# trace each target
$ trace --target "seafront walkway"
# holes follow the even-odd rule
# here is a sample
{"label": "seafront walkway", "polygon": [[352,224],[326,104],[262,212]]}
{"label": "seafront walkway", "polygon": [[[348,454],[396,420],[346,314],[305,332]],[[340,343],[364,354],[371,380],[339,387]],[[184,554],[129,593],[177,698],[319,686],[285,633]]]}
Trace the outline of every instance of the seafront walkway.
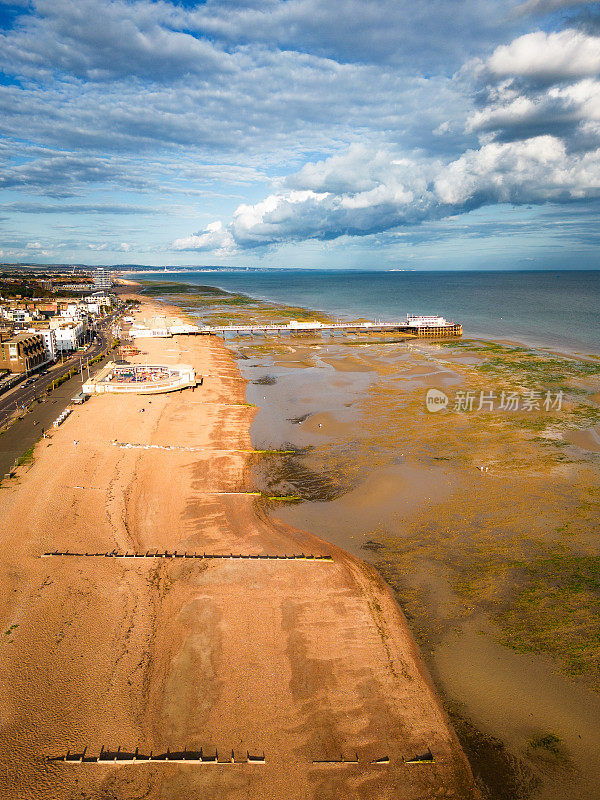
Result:
{"label": "seafront walkway", "polygon": [[[437,797],[465,800],[477,797],[466,760],[430,683],[404,619],[388,588],[371,567],[317,538],[271,519],[252,487],[250,467],[262,454],[253,450],[249,431],[255,410],[245,402],[245,387],[232,356],[219,338],[198,336],[148,340],[144,345],[151,363],[186,363],[208,378],[194,391],[151,396],[112,394],[94,396],[36,447],[33,462],[0,488],[0,615],[4,629],[0,647],[0,794],[4,800],[70,800],[74,797],[164,800],[327,800],[430,800]],[[156,312],[148,300],[142,300],[142,313]]]}

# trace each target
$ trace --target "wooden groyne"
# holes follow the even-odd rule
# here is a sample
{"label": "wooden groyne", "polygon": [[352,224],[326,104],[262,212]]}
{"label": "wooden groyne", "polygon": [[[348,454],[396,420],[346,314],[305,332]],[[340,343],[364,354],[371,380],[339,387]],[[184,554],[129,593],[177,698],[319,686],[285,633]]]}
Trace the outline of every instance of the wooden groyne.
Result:
{"label": "wooden groyne", "polygon": [[[71,750],[59,755],[46,757],[47,763],[60,764],[76,764],[117,766],[139,764],[181,764],[209,766],[244,765],[263,765],[267,762],[265,753],[250,753],[247,749],[244,753],[236,755],[235,750],[231,749],[224,758],[219,758],[219,752],[216,748],[214,752],[206,753],[202,747],[198,750],[172,750],[168,748],[164,752],[155,753],[151,750],[147,753],[140,752],[139,748],[130,750],[119,747],[115,749],[107,748],[103,745],[98,754],[90,754],[87,747],[71,752]],[[361,758],[356,751],[352,757],[346,757],[342,754],[337,758],[328,757],[311,760],[314,766],[325,767],[348,765],[388,766],[391,762],[389,755],[372,758]],[[435,759],[429,747],[424,754],[402,759],[404,765],[433,764]]]}
{"label": "wooden groyne", "polygon": [[235,764],[252,765],[266,764],[265,754],[252,754],[246,750],[246,755],[236,758],[234,749],[225,759],[220,759],[216,749],[214,754],[205,754],[202,747],[199,751],[185,749],[178,751],[172,751],[168,748],[164,752],[156,754],[151,751],[147,754],[141,753],[137,747],[134,751],[123,750],[120,746],[116,749],[106,749],[103,745],[98,755],[90,755],[87,748],[73,753],[69,750],[64,754],[46,758],[48,763],[111,765],[122,765],[139,763],[166,764],[227,765]]}
{"label": "wooden groyne", "polygon": [[111,551],[89,552],[80,552],[55,550],[42,553],[42,557],[71,557],[137,559],[196,559],[207,560],[212,559],[235,560],[265,560],[288,561],[303,561],[333,563],[333,558],[329,555],[297,554],[286,555],[256,554],[241,554],[237,553],[221,554],[216,554],[182,551],[166,551],[127,552]]}

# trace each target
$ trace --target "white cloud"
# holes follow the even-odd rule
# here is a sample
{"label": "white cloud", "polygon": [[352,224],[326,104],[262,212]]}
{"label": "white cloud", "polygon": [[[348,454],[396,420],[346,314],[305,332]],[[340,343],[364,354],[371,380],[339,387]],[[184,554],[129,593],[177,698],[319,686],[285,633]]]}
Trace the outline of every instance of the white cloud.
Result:
{"label": "white cloud", "polygon": [[485,61],[470,62],[462,71],[463,77],[470,75],[475,77],[479,88],[479,106],[467,117],[466,130],[472,133],[487,134],[498,140],[518,140],[546,134],[561,137],[569,149],[595,149],[600,143],[600,37],[589,36],[572,29],[549,34],[539,32],[522,36],[505,46],[500,47]]}
{"label": "white cloud", "polygon": [[547,130],[558,130],[559,126],[570,124],[572,128],[580,123],[600,121],[600,81],[588,78],[569,85],[554,86],[538,91],[533,90],[520,92],[510,87],[501,87],[495,94],[491,103],[484,109],[474,112],[467,121],[467,128],[471,131],[504,131],[513,129],[522,136],[527,134],[527,130],[542,126]]}
{"label": "white cloud", "polygon": [[508,45],[499,46],[485,62],[485,66],[490,73],[497,77],[510,77],[519,76],[531,78],[558,80],[562,78],[570,78],[597,75],[600,71],[600,38],[586,34],[574,29],[568,29],[563,31],[547,33],[539,31],[524,35],[514,40]]}
{"label": "white cloud", "polygon": [[167,3],[107,1],[99,8],[97,0],[35,0],[35,13],[21,17],[15,30],[0,38],[1,62],[19,66],[22,75],[38,76],[53,70],[93,81],[105,81],[124,76],[152,77],[160,81],[187,73],[208,75],[216,71],[228,71],[231,57],[209,41],[195,37],[183,30],[173,30],[171,26],[178,21],[176,8]]}
{"label": "white cloud", "polygon": [[184,251],[188,250],[195,251],[227,251],[233,249],[235,245],[232,235],[223,225],[220,221],[209,224],[204,230],[186,237],[177,239],[173,244],[174,250]]}
{"label": "white cloud", "polygon": [[[381,232],[402,226],[450,216],[485,205],[502,203],[525,204],[575,200],[600,196],[600,149],[585,154],[569,154],[561,140],[548,135],[519,142],[487,144],[476,150],[470,150],[446,165],[436,161],[409,159],[385,151],[373,153],[370,159],[353,147],[345,156],[339,156],[306,166],[288,182],[307,187],[272,195],[253,205],[243,204],[236,210],[228,227],[219,222],[208,226],[203,233],[177,241],[173,246],[177,249],[221,249],[229,234],[228,246],[234,243],[244,248],[308,239],[329,240],[345,235],[361,236]],[[358,158],[362,167],[354,172]],[[315,191],[317,187],[330,191]]]}
{"label": "white cloud", "polygon": [[515,8],[515,13],[523,15],[530,14],[545,14],[550,13],[559,9],[567,8],[575,6],[581,6],[586,0],[527,0]]}
{"label": "white cloud", "polygon": [[[600,38],[572,28],[558,32],[528,32],[526,14],[542,14],[570,3],[566,0],[465,0],[459,3],[401,0],[211,0],[193,5],[172,0],[106,0],[99,15],[97,0],[31,0],[30,10],[14,15],[0,36],[0,64],[8,78],[0,88],[0,157],[3,168],[0,182],[6,214],[30,213],[19,221],[23,242],[44,237],[42,211],[62,206],[76,212],[120,213],[141,207],[132,193],[144,193],[144,205],[158,207],[178,193],[203,195],[201,230],[175,240],[174,249],[225,253],[282,242],[370,235],[441,218],[484,204],[559,201],[596,196],[598,149],[600,142]],[[107,225],[94,248],[111,236],[111,252],[141,251],[129,242],[146,241],[133,211],[119,229]],[[158,228],[149,236],[157,251],[178,234]],[[77,197],[72,203],[39,203],[39,197]],[[205,218],[228,220],[203,227]],[[466,57],[470,64],[451,77]],[[51,239],[52,218],[45,214]]]}
{"label": "white cloud", "polygon": [[596,197],[600,195],[600,149],[590,153],[570,155],[561,140],[549,135],[505,144],[491,143],[476,151],[469,151],[443,169],[435,181],[435,191],[440,203],[460,210],[465,207],[495,203],[541,203],[556,200],[566,201],[587,197]]}

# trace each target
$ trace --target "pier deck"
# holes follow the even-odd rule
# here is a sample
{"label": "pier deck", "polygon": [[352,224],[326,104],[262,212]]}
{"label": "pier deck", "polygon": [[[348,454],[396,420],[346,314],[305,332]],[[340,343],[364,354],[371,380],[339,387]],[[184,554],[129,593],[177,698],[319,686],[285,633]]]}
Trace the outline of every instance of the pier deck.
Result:
{"label": "pier deck", "polygon": [[449,322],[442,325],[410,325],[406,321],[394,322],[350,322],[320,323],[308,322],[304,323],[292,321],[288,323],[274,324],[265,324],[206,326],[185,325],[173,326],[158,330],[147,328],[131,328],[130,338],[160,337],[178,335],[213,335],[225,337],[229,334],[234,336],[249,335],[312,333],[397,333],[404,335],[419,337],[449,337],[462,336],[462,327],[460,323]]}

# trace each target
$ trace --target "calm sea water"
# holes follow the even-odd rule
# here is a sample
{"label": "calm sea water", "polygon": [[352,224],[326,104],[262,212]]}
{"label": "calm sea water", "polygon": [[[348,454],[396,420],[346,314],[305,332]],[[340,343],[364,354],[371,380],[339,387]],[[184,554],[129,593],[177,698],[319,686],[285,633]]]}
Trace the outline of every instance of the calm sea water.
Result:
{"label": "calm sea water", "polygon": [[264,272],[212,272],[156,273],[139,276],[144,279],[177,281],[191,284],[216,286],[226,290],[242,292],[259,298],[321,310],[342,318],[362,317],[392,321],[403,318],[407,313],[440,315],[463,324],[465,336],[509,339],[533,345],[585,353],[600,353],[600,271],[539,272],[398,272],[269,270]]}

